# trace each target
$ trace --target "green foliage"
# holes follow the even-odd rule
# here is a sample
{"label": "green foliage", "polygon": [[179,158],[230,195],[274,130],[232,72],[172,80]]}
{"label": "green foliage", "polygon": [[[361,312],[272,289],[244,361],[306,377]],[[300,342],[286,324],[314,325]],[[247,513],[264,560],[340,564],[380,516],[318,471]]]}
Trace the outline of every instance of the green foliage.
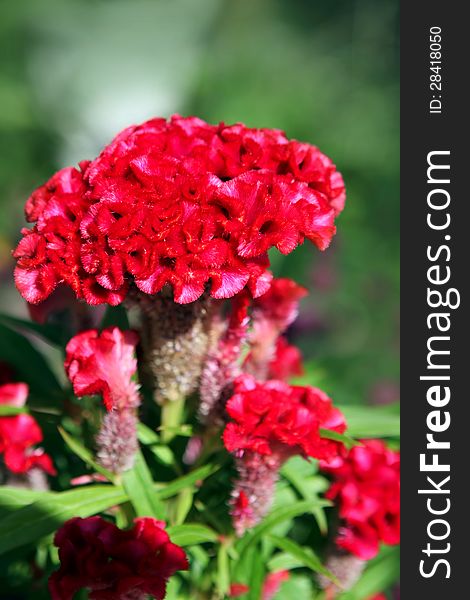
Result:
{"label": "green foliage", "polygon": [[5,324],[0,323],[0,359],[13,367],[18,375],[19,380],[28,384],[32,394],[42,400],[48,400],[52,397],[57,399],[64,396],[62,389],[47,361],[34,345],[25,337]]}
{"label": "green foliage", "polygon": [[[101,484],[58,493],[43,492],[41,497],[5,516],[0,521],[0,554],[22,546],[26,544],[35,543],[43,537],[51,534],[58,529],[63,522],[74,517],[87,517],[101,512],[126,500],[126,494],[121,487],[102,485]],[[14,490],[10,489],[10,503],[15,494]],[[0,495],[0,510],[2,499]]]}
{"label": "green foliage", "polygon": [[400,421],[398,404],[394,406],[380,407],[338,406],[344,414],[348,425],[348,431],[349,435],[357,438],[382,437],[399,437],[400,433]]}
{"label": "green foliage", "polygon": [[363,575],[355,586],[348,592],[341,595],[341,600],[362,600],[382,591],[390,587],[399,577],[399,570],[400,562],[399,549],[395,547],[384,547],[378,556],[369,563]]}
{"label": "green foliage", "polygon": [[80,458],[90,467],[95,471],[106,477],[109,481],[114,483],[116,479],[115,475],[106,469],[102,467],[99,463],[95,461],[91,452],[77,440],[67,433],[63,428],[59,427],[58,430],[64,441],[68,447],[74,454]]}
{"label": "green foliage", "polygon": [[165,510],[163,505],[153,490],[153,479],[141,451],[136,454],[134,467],[123,474],[122,479],[123,486],[134,509],[137,516],[150,516],[161,520],[165,518]]}

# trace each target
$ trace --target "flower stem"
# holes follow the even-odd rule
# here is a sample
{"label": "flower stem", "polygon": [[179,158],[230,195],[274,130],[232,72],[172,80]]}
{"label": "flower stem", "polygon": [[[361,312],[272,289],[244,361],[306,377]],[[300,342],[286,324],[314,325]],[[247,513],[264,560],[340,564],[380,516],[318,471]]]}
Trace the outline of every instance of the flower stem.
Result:
{"label": "flower stem", "polygon": [[161,438],[163,443],[167,444],[177,435],[177,431],[182,422],[182,419],[184,411],[185,399],[183,396],[178,398],[169,400],[162,404],[161,411]]}

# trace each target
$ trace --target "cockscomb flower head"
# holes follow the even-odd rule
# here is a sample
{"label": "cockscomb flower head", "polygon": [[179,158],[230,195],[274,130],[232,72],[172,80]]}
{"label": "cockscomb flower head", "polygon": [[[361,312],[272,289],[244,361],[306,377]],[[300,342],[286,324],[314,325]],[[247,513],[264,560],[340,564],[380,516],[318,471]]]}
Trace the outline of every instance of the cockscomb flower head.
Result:
{"label": "cockscomb flower head", "polygon": [[137,385],[132,378],[137,371],[137,362],[134,355],[138,339],[136,333],[132,331],[122,331],[115,327],[109,327],[100,333],[96,330],[87,330],[73,337],[66,346],[65,370],[73,386],[74,392],[79,397],[98,394],[102,395],[105,405],[108,410],[115,408],[135,408],[140,402]]}
{"label": "cockscomb flower head", "polygon": [[95,160],[82,162],[79,169],[67,168],[55,174],[47,183],[36,190],[26,204],[26,219],[35,224],[31,230],[23,230],[23,237],[14,253],[17,263],[15,274],[18,290],[29,303],[37,303],[47,298],[57,285],[63,283],[71,287],[77,296],[90,304],[119,304],[126,296],[131,284],[145,294],[155,295],[167,284],[172,287],[175,303],[195,302],[208,287],[213,298],[230,298],[247,286],[255,298],[269,288],[267,251],[273,246],[286,255],[307,238],[321,249],[326,248],[335,232],[334,218],[344,205],[344,183],[332,162],[315,147],[287,139],[280,130],[251,129],[241,124],[212,126],[197,118],[174,116],[170,120],[154,119],[122,131]]}
{"label": "cockscomb flower head", "polygon": [[238,476],[234,486],[231,502],[231,514],[236,533],[240,535],[258,523],[267,513],[271,505],[279,469],[286,460],[295,455],[320,459],[332,459],[344,450],[342,443],[321,437],[321,428],[341,433],[345,432],[346,426],[342,413],[331,405],[331,400],[320,389],[308,387],[290,386],[282,381],[272,380],[260,383],[249,375],[241,375],[234,382],[234,394],[227,403],[226,410],[232,421],[226,425],[223,436],[224,444],[227,450],[235,455]]}
{"label": "cockscomb flower head", "polygon": [[369,560],[377,554],[381,542],[390,545],[398,544],[400,540],[400,452],[389,449],[381,440],[364,440],[360,446],[353,447],[346,456],[339,456],[328,463],[322,463],[323,470],[332,476],[333,482],[326,496],[337,504],[341,521],[337,545],[341,548],[364,560]]}
{"label": "cockscomb flower head", "polygon": [[96,330],[85,331],[73,337],[66,346],[65,370],[73,386],[76,396],[95,395],[102,395],[107,411],[96,439],[98,449],[97,457],[102,466],[116,473],[123,472],[132,466],[138,446],[136,432],[137,423],[136,410],[141,402],[138,387],[133,377],[137,369],[137,362],[134,355],[138,339],[134,331],[122,331],[115,327],[109,327],[100,333]]}
{"label": "cockscomb flower head", "polygon": [[[43,441],[43,434],[36,420],[29,414],[20,413],[16,415],[0,417],[0,453],[3,457],[5,465],[10,471],[16,474],[28,473],[31,469],[38,468],[51,475],[55,475],[56,471],[50,456],[40,448],[33,447]],[[0,386],[0,405],[20,408],[24,406],[28,395],[28,386],[24,383],[7,383]]]}
{"label": "cockscomb flower head", "polygon": [[333,407],[331,401],[325,393],[318,388],[298,386],[291,386],[282,381],[272,380],[262,383],[256,381],[252,376],[242,375],[235,380],[234,394],[227,403],[226,410],[233,421],[227,424],[223,437],[226,449],[242,457],[247,450],[263,455],[279,454],[288,457],[298,454],[302,456],[320,459],[330,459],[337,456],[341,443],[321,437],[320,428],[342,433],[346,430],[346,425],[343,415],[337,408]]}
{"label": "cockscomb flower head", "polygon": [[53,600],[71,600],[79,589],[88,589],[90,600],[144,600],[150,595],[157,600],[165,598],[166,582],[178,570],[187,570],[189,565],[185,553],[182,548],[172,543],[164,528],[164,523],[148,517],[135,519],[133,528],[129,530],[121,530],[112,523],[98,516],[84,518],[74,518],[66,522],[56,533],[53,543],[59,548],[60,568],[49,579],[49,590]]}

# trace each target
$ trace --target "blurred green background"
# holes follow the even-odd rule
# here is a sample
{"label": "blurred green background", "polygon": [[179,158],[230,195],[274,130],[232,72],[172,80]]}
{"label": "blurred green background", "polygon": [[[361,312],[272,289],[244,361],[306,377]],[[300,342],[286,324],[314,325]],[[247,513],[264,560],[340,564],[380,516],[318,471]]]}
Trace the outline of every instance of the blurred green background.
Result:
{"label": "blurred green background", "polygon": [[311,290],[310,298],[303,302],[300,320],[290,335],[304,350],[308,380],[324,387],[338,403],[387,403],[398,399],[398,301],[399,221],[398,174],[399,165],[398,0],[43,0],[23,0],[1,3],[0,46],[3,60],[0,66],[0,259],[1,311],[25,316],[25,307],[12,283],[10,250],[18,239],[23,220],[23,204],[32,189],[43,182],[57,169],[92,156],[124,126],[155,116],[167,116],[172,113],[195,114],[213,123],[242,121],[251,126],[284,128],[288,136],[315,143],[336,162],[346,181],[348,196],[346,209],[338,220],[338,233],[330,249],[322,254],[306,244],[289,257],[272,256],[275,274],[294,277]]}

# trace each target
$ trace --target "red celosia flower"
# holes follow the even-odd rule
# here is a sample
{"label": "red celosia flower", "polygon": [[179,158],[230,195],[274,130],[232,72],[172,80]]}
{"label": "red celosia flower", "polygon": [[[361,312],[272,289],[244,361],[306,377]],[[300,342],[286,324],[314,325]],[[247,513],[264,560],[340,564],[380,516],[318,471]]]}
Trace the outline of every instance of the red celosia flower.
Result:
{"label": "red celosia flower", "polygon": [[290,345],[285,337],[281,336],[276,341],[275,353],[269,364],[269,378],[287,381],[292,377],[303,375],[304,371],[302,360],[302,355],[300,351],[296,346]]}
{"label": "red celosia flower", "polygon": [[343,433],[346,427],[342,413],[331,405],[331,401],[321,390],[309,387],[291,386],[281,381],[272,380],[260,384],[251,375],[242,375],[235,380],[234,395],[227,403],[226,408],[229,415],[234,421],[227,424],[223,436],[226,449],[235,454],[238,474],[231,500],[231,514],[237,535],[242,535],[246,529],[253,527],[269,510],[279,469],[285,460],[296,454],[322,459],[335,457],[342,449],[342,444],[320,437],[320,427]]}
{"label": "red celosia flower", "polygon": [[87,588],[90,600],[114,600],[143,599],[150,595],[158,600],[164,599],[167,580],[178,570],[188,569],[188,561],[182,548],[172,543],[164,529],[164,523],[151,518],[137,518],[131,530],[124,531],[99,516],[84,519],[75,518],[68,521],[55,533],[54,544],[59,548],[60,568],[49,579],[49,589],[53,600],[71,600],[79,589]]}
{"label": "red celosia flower", "polygon": [[228,451],[241,455],[247,450],[264,455],[280,454],[286,458],[295,454],[320,459],[330,459],[336,457],[341,444],[321,437],[319,431],[320,427],[342,433],[346,430],[346,425],[342,413],[331,405],[331,401],[324,392],[317,388],[297,386],[291,386],[281,381],[272,380],[262,383],[257,382],[254,378],[248,375],[242,375],[235,380],[234,394],[227,404],[227,412],[234,421],[226,426],[223,437],[225,445]]}
{"label": "red celosia flower", "polygon": [[136,410],[140,403],[137,384],[132,378],[138,368],[134,354],[137,343],[137,335],[132,331],[121,332],[117,327],[110,327],[100,333],[96,330],[88,330],[73,337],[66,346],[65,369],[77,396],[101,394],[108,412],[105,416],[97,440],[99,461],[106,468],[117,473],[124,471],[131,467],[138,447],[136,433]]}
{"label": "red celosia flower", "polygon": [[370,597],[366,600],[387,600],[387,597],[383,594],[377,594],[375,595]]}
{"label": "red celosia flower", "polygon": [[300,300],[308,294],[307,290],[289,278],[279,278],[273,280],[270,288],[268,292],[254,301],[253,306],[254,318],[258,320],[268,321],[272,327],[281,333],[294,321],[298,314],[298,305]]}
{"label": "red celosia flower", "polygon": [[279,591],[282,584],[283,583],[288,580],[290,576],[289,571],[285,570],[269,573],[266,577],[263,585],[262,594],[262,600],[272,600]]}
{"label": "red celosia flower", "polygon": [[[17,414],[19,415],[0,417],[0,450],[7,468],[14,473],[25,473],[34,468],[39,468],[52,475],[57,474],[51,459],[41,448],[32,448],[43,440],[42,431],[34,418],[28,414]],[[0,405],[6,405],[18,408],[24,406],[28,393],[28,386],[23,383],[12,383],[0,385]]]}
{"label": "red celosia flower", "polygon": [[65,283],[90,304],[119,304],[125,298],[130,282],[146,294],[156,294],[166,283],[172,286],[176,303],[189,303],[200,297],[209,283],[213,298],[230,298],[247,286],[255,298],[269,288],[267,251],[274,246],[286,255],[307,238],[322,249],[327,247],[335,231],[334,218],[344,205],[344,183],[331,161],[313,146],[288,140],[281,131],[248,128],[241,124],[212,126],[199,119],[174,116],[168,121],[155,119],[122,131],[95,161],[80,163],[80,170],[68,168],[59,172],[33,193],[26,206],[27,220],[35,224],[32,230],[23,230],[23,237],[14,253],[17,263],[15,274],[18,290],[29,303],[38,303],[48,297],[57,284]]}
{"label": "red celosia flower", "polygon": [[400,452],[389,450],[381,440],[364,440],[361,446],[354,446],[344,458],[340,456],[329,463],[322,464],[323,469],[333,476],[333,483],[325,496],[337,502],[342,523],[337,541],[339,546],[364,560],[369,560],[377,554],[380,542],[392,545],[398,544],[400,540]]}
{"label": "red celosia flower", "polygon": [[65,370],[73,386],[74,392],[78,396],[101,394],[107,409],[120,408],[135,408],[140,402],[137,384],[131,379],[137,369],[137,362],[134,355],[138,339],[134,331],[121,332],[117,327],[109,327],[100,333],[96,330],[88,330],[73,337],[66,346]]}
{"label": "red celosia flower", "polygon": [[[279,337],[297,317],[299,301],[307,294],[307,290],[292,280],[287,278],[273,279],[270,289],[262,296],[253,301],[253,327],[249,337],[250,345],[250,352],[245,360],[244,369],[260,380],[269,378],[271,363],[274,369],[274,378],[285,379],[284,375],[277,377],[275,373],[277,367],[276,362],[276,351],[288,350],[282,341],[277,341]],[[289,359],[292,367],[297,370],[301,367],[299,361],[291,349],[289,355],[285,354],[280,360]],[[288,377],[290,369],[286,370]]]}

